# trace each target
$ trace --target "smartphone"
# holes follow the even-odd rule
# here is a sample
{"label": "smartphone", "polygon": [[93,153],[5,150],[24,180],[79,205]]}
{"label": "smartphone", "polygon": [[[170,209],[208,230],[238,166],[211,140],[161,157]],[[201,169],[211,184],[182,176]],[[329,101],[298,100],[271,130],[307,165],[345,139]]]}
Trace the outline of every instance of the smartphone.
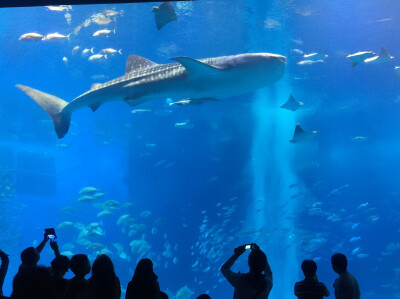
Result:
{"label": "smartphone", "polygon": [[246,245],[245,246],[246,251],[247,250],[252,248],[252,244],[248,244]]}
{"label": "smartphone", "polygon": [[55,229],[53,228],[49,228],[45,229],[45,234],[49,237],[50,241],[55,241],[57,238],[55,231]]}

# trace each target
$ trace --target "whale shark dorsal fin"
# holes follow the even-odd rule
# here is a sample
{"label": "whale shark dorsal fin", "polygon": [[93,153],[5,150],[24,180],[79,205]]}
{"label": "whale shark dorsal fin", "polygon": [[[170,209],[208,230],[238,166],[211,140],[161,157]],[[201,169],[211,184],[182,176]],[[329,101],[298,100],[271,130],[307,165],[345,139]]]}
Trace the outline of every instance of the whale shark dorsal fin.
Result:
{"label": "whale shark dorsal fin", "polygon": [[137,70],[153,66],[157,65],[157,64],[143,57],[136,55],[130,55],[127,60],[126,65],[126,73]]}
{"label": "whale shark dorsal fin", "polygon": [[172,60],[176,61],[182,65],[186,70],[191,78],[196,77],[201,75],[206,76],[213,75],[221,71],[222,70],[218,68],[202,62],[198,60],[187,57],[173,57],[169,59]]}

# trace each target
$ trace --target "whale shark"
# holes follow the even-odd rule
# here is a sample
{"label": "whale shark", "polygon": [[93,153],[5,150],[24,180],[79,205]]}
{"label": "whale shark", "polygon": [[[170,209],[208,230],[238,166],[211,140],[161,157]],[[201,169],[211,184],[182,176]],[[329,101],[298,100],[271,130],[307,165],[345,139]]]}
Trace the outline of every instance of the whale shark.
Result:
{"label": "whale shark", "polygon": [[45,110],[52,119],[58,137],[62,138],[67,134],[71,120],[71,115],[74,111],[88,106],[95,112],[103,103],[113,101],[124,101],[133,107],[150,100],[170,98],[182,99],[205,100],[224,98],[247,93],[259,88],[272,84],[281,78],[284,73],[286,64],[286,57],[270,53],[249,53],[236,55],[197,59],[182,56],[170,58],[175,63],[163,64],[158,64],[140,56],[130,55],[127,60],[125,75],[102,84],[98,83],[92,84],[91,89],[69,102],[55,96],[18,83],[16,87],[23,91]]}

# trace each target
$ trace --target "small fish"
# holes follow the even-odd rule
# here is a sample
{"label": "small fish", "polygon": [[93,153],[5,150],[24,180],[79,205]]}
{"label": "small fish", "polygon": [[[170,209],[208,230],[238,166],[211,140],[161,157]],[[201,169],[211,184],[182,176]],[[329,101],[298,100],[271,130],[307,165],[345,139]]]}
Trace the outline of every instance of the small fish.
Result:
{"label": "small fish", "polygon": [[[92,19],[92,21],[98,25],[106,25],[112,22],[112,20],[108,18],[104,17],[102,17],[100,18]],[[114,20],[115,22],[115,19]]]}
{"label": "small fish", "polygon": [[100,212],[97,214],[97,217],[105,217],[113,215],[113,212],[109,210],[104,210]]}
{"label": "small fish", "polygon": [[123,14],[123,10],[122,10],[119,12],[115,11],[117,10],[112,10],[104,9],[103,12],[107,17],[111,17],[119,15],[122,15]]}
{"label": "small fish", "polygon": [[97,54],[93,54],[95,55],[91,55],[88,59],[88,61],[97,61],[104,58],[105,59],[107,59],[107,55]]}
{"label": "small fish", "polygon": [[82,52],[82,56],[84,56],[88,54],[89,52],[93,54],[94,54],[93,49],[94,51],[94,47],[90,48],[92,49],[85,48]]}
{"label": "small fish", "polygon": [[322,63],[326,61],[322,60],[315,60],[317,61],[311,60],[303,60],[296,63],[299,65],[311,65],[317,63]]}
{"label": "small fish", "polygon": [[57,6],[44,6],[47,8],[51,11],[56,11],[61,12],[65,11],[72,10],[72,6],[70,5],[61,5]]}
{"label": "small fish", "polygon": [[45,35],[42,39],[44,41],[59,40],[68,39],[69,41],[70,34],[66,35],[67,36],[57,33],[53,33]]}
{"label": "small fish", "polygon": [[118,50],[116,50],[112,48],[105,48],[107,49],[102,49],[100,52],[100,53],[105,54],[113,54],[118,53],[122,55],[122,49]]}
{"label": "small fish", "polygon": [[367,59],[376,56],[376,53],[375,53],[371,51],[362,51],[364,52],[359,52],[352,54],[347,55],[346,58],[350,59],[351,63],[352,61],[352,66],[355,66],[363,62]]}
{"label": "small fish", "polygon": [[367,201],[366,203],[364,203],[360,204],[357,208],[358,210],[367,208],[369,204]]}
{"label": "small fish", "polygon": [[357,136],[350,139],[354,140],[352,141],[357,141],[362,142],[367,140],[369,138],[367,137],[361,136]]}
{"label": "small fish", "polygon": [[79,194],[83,195],[84,194],[93,194],[99,191],[100,190],[94,187],[88,186],[83,188],[79,191]]}
{"label": "small fish", "polygon": [[77,54],[81,47],[79,46],[75,46],[72,50],[72,55],[73,55]]}
{"label": "small fish", "polygon": [[151,112],[151,109],[135,109],[131,111],[131,113],[136,114],[136,113]]}
{"label": "small fish", "polygon": [[175,123],[175,127],[177,128],[186,129],[191,129],[195,126],[189,122],[191,121],[189,120],[187,120],[187,121]]}
{"label": "small fish", "polygon": [[184,99],[186,100],[181,100],[176,102],[172,102],[168,103],[170,107],[171,106],[173,105],[184,106],[188,105],[192,102],[191,101],[190,99]]}
{"label": "small fish", "polygon": [[19,38],[19,40],[29,41],[33,41],[36,42],[44,38],[44,36],[36,32],[31,32],[33,33],[28,33],[22,34]]}
{"label": "small fish", "polygon": [[291,52],[301,55],[304,55],[304,52],[302,50],[298,49],[292,49]]}
{"label": "small fish", "polygon": [[94,33],[93,32],[93,37],[104,35],[107,36],[112,32],[115,34],[116,34],[116,29],[112,30],[104,29],[100,30],[99,30]]}
{"label": "small fish", "polygon": [[354,249],[351,253],[353,255],[359,254],[357,253],[360,251],[360,247],[358,247]]}
{"label": "small fish", "polygon": [[83,197],[82,195],[79,199],[78,197],[78,202],[90,202],[94,200],[95,200],[95,198],[91,196],[85,195]]}
{"label": "small fish", "polygon": [[322,52],[321,53],[317,53],[305,54],[304,55],[305,60],[316,61],[322,60],[323,61],[329,56]]}
{"label": "small fish", "polygon": [[396,76],[397,80],[400,80],[400,66],[395,66],[394,69]]}
{"label": "small fish", "polygon": [[357,236],[359,237],[353,237],[348,241],[351,243],[357,242],[361,240],[361,237]]}

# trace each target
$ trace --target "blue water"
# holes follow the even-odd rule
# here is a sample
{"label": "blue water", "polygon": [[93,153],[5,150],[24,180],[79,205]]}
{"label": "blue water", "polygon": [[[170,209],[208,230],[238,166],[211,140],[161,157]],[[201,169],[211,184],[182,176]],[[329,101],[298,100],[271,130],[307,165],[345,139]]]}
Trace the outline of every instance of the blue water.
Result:
{"label": "blue water", "polygon": [[[305,258],[316,259],[318,266],[318,277],[333,292],[332,284],[336,276],[330,265],[330,256],[335,252],[344,252],[349,258],[349,271],[358,278],[363,298],[400,298],[399,192],[400,136],[398,116],[400,111],[400,85],[393,67],[399,64],[400,4],[393,1],[256,1],[205,1],[174,3],[179,18],[158,31],[155,25],[151,4],[73,6],[70,26],[62,12],[50,11],[43,7],[0,10],[1,69],[0,134],[0,228],[0,248],[10,255],[11,265],[3,288],[6,295],[10,294],[12,279],[19,265],[19,253],[25,248],[41,241],[44,228],[55,227],[62,252],[68,243],[71,253],[87,253],[93,261],[97,252],[79,243],[79,234],[91,223],[98,223],[103,234],[89,242],[102,244],[113,260],[123,289],[132,277],[138,258],[147,256],[153,259],[162,290],[175,294],[186,285],[193,293],[192,298],[207,291],[213,298],[231,298],[233,290],[218,271],[237,245],[256,241],[266,253],[274,275],[274,286],[269,298],[293,298],[293,284],[302,278],[300,263]],[[71,129],[64,139],[58,139],[47,114],[14,85],[19,84],[30,86],[69,101],[88,90],[92,83],[104,82],[123,75],[128,54],[140,55],[157,63],[170,63],[168,58],[176,56],[199,58],[238,54],[250,52],[269,52],[288,56],[286,74],[275,85],[243,95],[197,106],[167,106],[165,98],[132,108],[121,102],[107,103],[94,113],[86,108],[73,113]],[[395,59],[383,64],[363,64],[353,67],[346,56],[359,51],[373,51],[379,54],[383,45]],[[119,11],[116,20],[107,25],[90,24],[74,34],[74,28],[105,8]],[[70,40],[29,42],[19,41],[19,35],[36,31],[42,34],[58,32],[65,35],[71,33]],[[82,48],[93,48],[96,54],[103,48],[122,49],[122,55],[116,54],[103,61],[93,63],[81,55]],[[297,65],[302,58],[294,49],[309,53],[324,51],[328,56],[325,62],[311,65]],[[307,131],[319,131],[309,143],[289,143],[297,122]],[[78,202],[79,191],[86,186],[97,187],[105,198],[89,203]],[[116,223],[121,215],[130,215],[134,224],[145,224],[142,230],[129,236],[130,228]],[[305,105],[295,112],[278,108],[291,94]],[[145,239],[151,247],[143,256],[132,252],[130,242]],[[108,199],[120,202],[108,217],[98,217]],[[47,246],[42,253],[40,263],[48,266],[54,255]],[[92,37],[93,32],[103,28],[116,29],[116,33],[105,37]],[[236,271],[247,272],[246,254],[232,267]],[[194,127],[188,130],[176,128],[174,123],[190,120]],[[57,228],[65,220],[75,225],[68,228]],[[132,109],[151,109],[151,112],[131,113]],[[71,53],[75,46],[81,47],[76,56]],[[143,211],[151,211],[150,217],[140,216]],[[122,245],[124,255],[116,249]]]}

